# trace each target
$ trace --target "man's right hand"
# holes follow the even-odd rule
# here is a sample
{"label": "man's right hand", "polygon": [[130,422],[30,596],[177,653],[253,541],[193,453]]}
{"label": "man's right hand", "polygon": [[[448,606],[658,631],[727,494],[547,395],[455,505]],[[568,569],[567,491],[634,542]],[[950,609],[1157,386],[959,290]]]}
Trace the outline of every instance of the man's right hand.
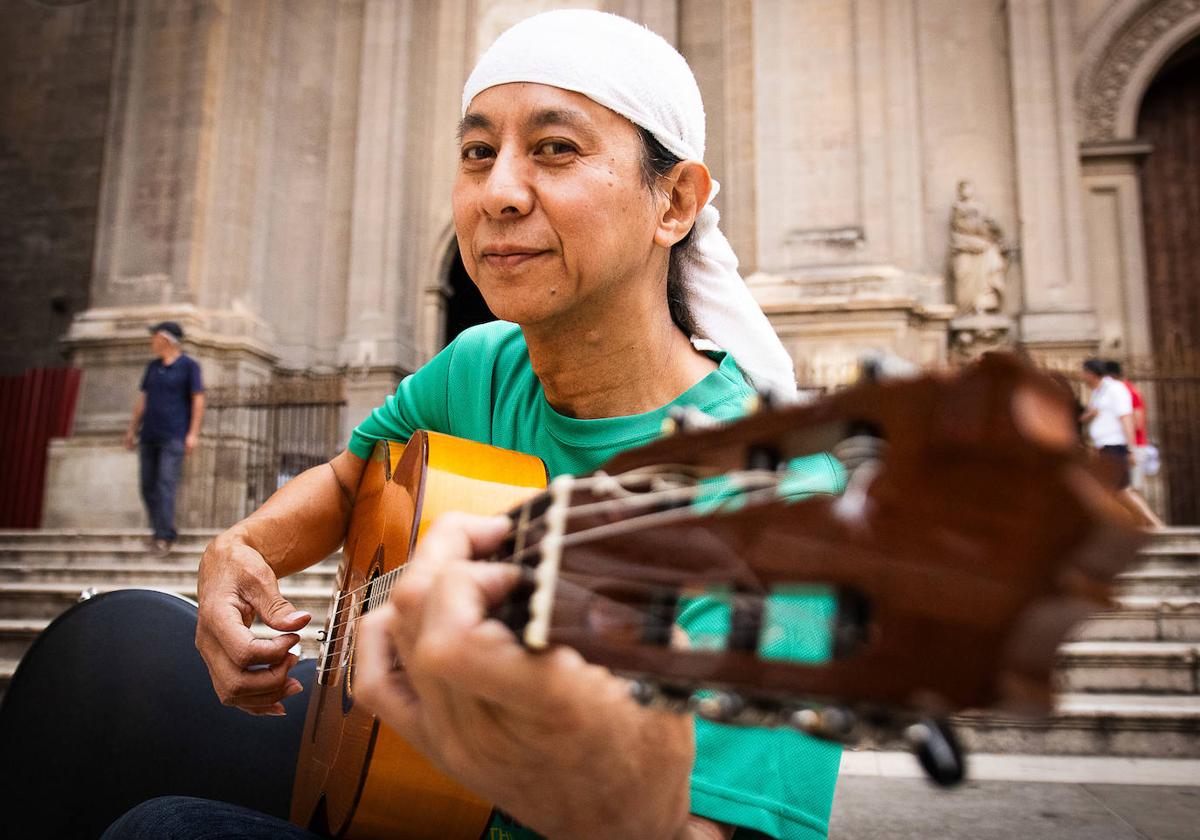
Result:
{"label": "man's right hand", "polygon": [[128,430],[125,434],[123,442],[126,449],[131,450],[135,449],[135,435],[132,430]]}
{"label": "man's right hand", "polygon": [[[196,645],[208,668],[216,692],[222,703],[239,708],[251,714],[284,715],[282,700],[302,691],[301,682],[287,675],[298,659],[287,651],[299,641],[298,631],[310,622],[311,614],[296,608],[281,595],[275,573],[259,552],[247,545],[238,536],[227,533],[219,536],[207,547],[199,567],[198,594],[200,604]],[[256,616],[271,628],[285,632],[275,638],[259,640],[249,628]]]}

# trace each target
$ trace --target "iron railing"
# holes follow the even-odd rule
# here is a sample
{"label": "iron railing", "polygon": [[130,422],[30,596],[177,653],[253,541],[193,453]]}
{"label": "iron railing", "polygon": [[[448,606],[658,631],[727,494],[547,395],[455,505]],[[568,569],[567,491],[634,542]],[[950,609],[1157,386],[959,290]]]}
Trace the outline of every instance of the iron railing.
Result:
{"label": "iron railing", "polygon": [[207,409],[199,448],[187,462],[187,473],[178,507],[181,522],[191,527],[226,527],[261,506],[279,487],[306,469],[331,459],[343,445],[341,437],[345,400],[341,378],[307,378],[260,385],[210,388],[207,395]]}

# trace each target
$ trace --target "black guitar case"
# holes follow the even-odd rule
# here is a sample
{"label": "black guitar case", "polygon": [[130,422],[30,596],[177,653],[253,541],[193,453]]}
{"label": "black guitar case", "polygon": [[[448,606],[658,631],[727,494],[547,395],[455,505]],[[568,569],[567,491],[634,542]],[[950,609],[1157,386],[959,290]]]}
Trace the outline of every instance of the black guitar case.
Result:
{"label": "black guitar case", "polygon": [[303,660],[292,672],[307,690],[284,701],[287,717],[256,717],[222,705],[214,693],[206,667],[194,646],[198,610],[192,602],[169,593],[133,588],[98,595],[69,609],[48,626],[24,656],[0,705],[0,835],[15,838],[97,838],[115,818],[142,801],[166,794],[186,795],[237,803],[287,820],[296,761],[304,726],[306,705],[315,674],[315,660]]}

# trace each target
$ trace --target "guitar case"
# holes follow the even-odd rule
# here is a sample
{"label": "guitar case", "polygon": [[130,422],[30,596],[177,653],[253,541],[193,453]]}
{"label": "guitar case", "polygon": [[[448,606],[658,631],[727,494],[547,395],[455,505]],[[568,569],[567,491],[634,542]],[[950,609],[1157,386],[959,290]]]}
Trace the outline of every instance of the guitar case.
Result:
{"label": "guitar case", "polygon": [[194,645],[198,609],[193,602],[169,593],[132,588],[102,594],[73,606],[50,624],[24,655],[0,706],[0,833],[10,837],[97,838],[119,815],[147,799],[164,795],[185,795],[231,802],[287,819],[308,698],[314,681],[315,660],[302,660],[291,672],[307,690],[284,701],[286,717],[253,716],[219,703],[205,665]]}

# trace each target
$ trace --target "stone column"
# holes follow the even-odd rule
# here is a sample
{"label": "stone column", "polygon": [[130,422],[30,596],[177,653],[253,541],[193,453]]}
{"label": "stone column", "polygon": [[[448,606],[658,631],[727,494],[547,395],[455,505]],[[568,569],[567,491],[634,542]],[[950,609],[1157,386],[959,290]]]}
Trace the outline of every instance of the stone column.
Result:
{"label": "stone column", "polygon": [[1078,141],[1073,102],[1073,48],[1069,5],[1048,0],[1010,0],[1007,6],[1010,40],[1010,64],[1017,173],[1024,311],[1019,322],[1022,341],[1033,348],[1054,346],[1073,353],[1093,347],[1098,338],[1094,301],[1088,280],[1085,256]]}
{"label": "stone column", "polygon": [[418,187],[407,180],[411,154],[421,151],[411,142],[413,100],[410,56],[414,48],[414,5],[406,0],[369,0],[364,4],[358,97],[358,107],[345,319],[339,359],[346,372],[347,424],[352,427],[393,389],[401,376],[417,367],[416,314],[407,289],[413,283],[405,269],[405,258],[414,240],[411,213],[414,192]]}
{"label": "stone column", "polygon": [[136,462],[119,445],[149,353],[147,325],[168,318],[181,322],[187,334],[186,350],[200,361],[208,384],[241,384],[267,380],[274,361],[271,330],[262,315],[263,295],[253,270],[257,174],[265,164],[260,136],[270,76],[267,60],[271,4],[264,0],[123,0],[120,7],[91,294],[91,308],[77,316],[65,340],[75,364],[84,370],[74,438],[54,442],[50,452],[45,520],[47,526],[109,527],[136,526],[144,521],[136,490]]}

